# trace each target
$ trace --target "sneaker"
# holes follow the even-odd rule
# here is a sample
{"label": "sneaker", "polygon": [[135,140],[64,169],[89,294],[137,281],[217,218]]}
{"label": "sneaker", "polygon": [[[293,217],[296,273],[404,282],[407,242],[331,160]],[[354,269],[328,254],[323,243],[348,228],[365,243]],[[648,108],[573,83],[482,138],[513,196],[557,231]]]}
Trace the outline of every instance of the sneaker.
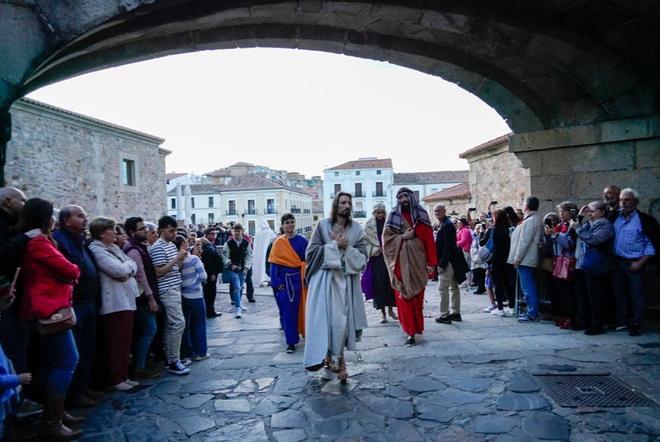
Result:
{"label": "sneaker", "polygon": [[204,354],[206,355],[197,356],[193,357],[193,360],[196,361],[200,361],[205,360],[210,358],[210,354],[208,353]]}
{"label": "sneaker", "polygon": [[191,358],[186,358],[188,357],[181,359],[180,361],[183,365],[187,367],[188,366],[193,362]]}
{"label": "sneaker", "polygon": [[451,319],[448,318],[450,317],[445,316],[441,316],[434,319],[436,323],[450,324],[452,323]]}
{"label": "sneaker", "polygon": [[16,417],[20,419],[25,418],[39,414],[43,413],[43,406],[36,402],[26,399],[20,404]]}
{"label": "sneaker", "polygon": [[519,317],[518,321],[522,323],[538,322],[537,321],[539,320],[537,318],[526,315]]}
{"label": "sneaker", "polygon": [[621,326],[617,326],[615,329],[616,332],[620,332],[623,331],[628,330],[628,326],[624,325],[619,325]]}
{"label": "sneaker", "polygon": [[295,352],[295,346],[293,345],[288,345],[286,349],[286,353],[291,354]]}
{"label": "sneaker", "polygon": [[113,386],[112,385],[112,389],[116,391],[127,391],[132,389],[133,387],[133,385],[131,385],[125,382],[121,382],[117,384]]}
{"label": "sneaker", "polygon": [[405,346],[410,347],[416,345],[414,336],[409,336],[405,343]]}
{"label": "sneaker", "polygon": [[235,317],[238,318],[242,318],[242,309],[239,307],[237,307],[236,310]]}
{"label": "sneaker", "polygon": [[505,307],[503,311],[505,316],[515,316],[515,312],[512,308],[506,307]]}
{"label": "sneaker", "polygon": [[138,386],[141,384],[138,382],[130,379],[126,379],[124,382],[134,387]]}
{"label": "sneaker", "polygon": [[502,317],[505,316],[504,310],[495,309],[490,312],[491,315],[496,316]]}
{"label": "sneaker", "polygon": [[484,312],[489,313],[498,308],[494,305],[492,305],[487,307],[483,309],[482,308],[482,312]]}
{"label": "sneaker", "polygon": [[176,360],[178,361],[173,362],[168,365],[168,371],[174,374],[179,375],[185,375],[189,373],[190,369],[184,366],[180,360]]}
{"label": "sneaker", "polygon": [[453,321],[460,322],[462,321],[462,318],[460,313],[451,313],[448,317],[449,319]]}

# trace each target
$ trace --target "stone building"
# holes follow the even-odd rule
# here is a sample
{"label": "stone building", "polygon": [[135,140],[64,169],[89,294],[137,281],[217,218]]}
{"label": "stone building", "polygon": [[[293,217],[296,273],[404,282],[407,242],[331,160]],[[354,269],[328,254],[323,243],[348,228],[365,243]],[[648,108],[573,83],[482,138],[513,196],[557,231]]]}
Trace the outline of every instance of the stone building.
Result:
{"label": "stone building", "polygon": [[530,196],[530,170],[522,167],[521,161],[509,150],[509,133],[479,145],[460,154],[459,157],[467,160],[469,164],[469,189],[472,196],[472,206],[477,208],[478,212],[486,212],[490,202],[497,202],[497,207],[511,206],[515,208],[522,208],[526,197]]}
{"label": "stone building", "polygon": [[165,158],[170,152],[160,147],[164,140],[160,138],[23,97],[11,106],[12,123],[12,138],[8,145],[6,170],[6,185],[21,188],[28,198],[39,197],[53,201],[57,208],[70,203],[80,205],[88,212],[90,218],[101,215],[123,220],[129,216],[140,216],[150,220],[156,220],[165,213]]}
{"label": "stone building", "polygon": [[435,205],[440,204],[444,205],[447,211],[447,215],[451,217],[458,217],[465,216],[468,210],[471,206],[471,192],[467,183],[463,183],[444,189],[422,198],[423,205],[431,216],[433,214]]}
{"label": "stone building", "polygon": [[440,171],[424,172],[402,173],[394,173],[392,189],[394,196],[401,187],[407,187],[414,192],[417,201],[421,201],[426,197],[430,195],[463,183],[467,183],[469,174],[468,170],[460,170],[456,171]]}

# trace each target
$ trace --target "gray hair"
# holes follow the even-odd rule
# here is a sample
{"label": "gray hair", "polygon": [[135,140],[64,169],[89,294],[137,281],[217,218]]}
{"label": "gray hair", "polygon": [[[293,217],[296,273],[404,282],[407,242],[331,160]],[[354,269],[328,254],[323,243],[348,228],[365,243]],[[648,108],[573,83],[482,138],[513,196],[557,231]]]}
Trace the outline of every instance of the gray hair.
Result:
{"label": "gray hair", "polygon": [[594,201],[588,204],[588,205],[591,210],[600,210],[606,213],[607,213],[607,204],[606,204],[602,201]]}
{"label": "gray hair", "polygon": [[147,231],[156,231],[157,229],[157,227],[155,223],[149,222],[145,222],[145,227]]}
{"label": "gray hair", "polygon": [[441,204],[437,204],[434,208],[434,210],[439,209],[443,209],[447,210],[446,209],[445,205]]}
{"label": "gray hair", "polygon": [[62,225],[64,224],[65,220],[72,216],[72,208],[77,208],[81,210],[81,211],[85,211],[82,207],[75,205],[67,205],[59,209],[58,219],[61,226]]}
{"label": "gray hair", "polygon": [[639,201],[639,193],[635,189],[629,188],[625,188],[621,190],[620,195],[626,194],[630,194],[635,200]]}

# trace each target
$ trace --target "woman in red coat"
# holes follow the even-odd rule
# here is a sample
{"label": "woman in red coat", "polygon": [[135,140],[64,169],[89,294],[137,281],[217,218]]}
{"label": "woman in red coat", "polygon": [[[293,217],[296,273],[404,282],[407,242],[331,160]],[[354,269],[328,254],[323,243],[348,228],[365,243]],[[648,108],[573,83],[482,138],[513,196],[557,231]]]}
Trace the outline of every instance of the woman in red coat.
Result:
{"label": "woman in red coat", "polygon": [[[21,309],[24,318],[31,321],[49,317],[59,310],[72,305],[72,288],[80,274],[79,267],[67,260],[57,249],[50,235],[54,223],[52,202],[37,198],[27,200],[23,209],[19,226],[20,231],[30,238],[22,262],[22,269],[24,292]],[[43,389],[45,394],[42,424],[42,436],[51,440],[70,440],[81,436],[83,432],[71,430],[67,425],[80,422],[82,418],[75,418],[64,411],[64,400],[78,361],[78,353],[71,329],[52,334],[39,335],[38,344],[40,357],[38,382]]]}

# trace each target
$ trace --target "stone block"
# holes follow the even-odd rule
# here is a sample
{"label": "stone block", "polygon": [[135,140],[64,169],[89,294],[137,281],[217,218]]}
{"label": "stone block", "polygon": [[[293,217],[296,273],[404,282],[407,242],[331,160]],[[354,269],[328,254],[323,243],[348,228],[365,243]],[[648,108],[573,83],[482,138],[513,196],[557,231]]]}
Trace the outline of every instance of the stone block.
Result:
{"label": "stone block", "polygon": [[558,149],[546,150],[541,153],[542,161],[542,166],[541,173],[545,175],[559,175],[572,172],[590,172],[606,170],[627,170],[634,169],[635,165],[634,154],[634,142],[624,142],[620,143],[613,143],[575,147],[563,149]]}
{"label": "stone block", "polygon": [[635,151],[636,168],[640,169],[645,168],[660,168],[660,138],[655,138],[653,139],[641,140],[636,142]]}

